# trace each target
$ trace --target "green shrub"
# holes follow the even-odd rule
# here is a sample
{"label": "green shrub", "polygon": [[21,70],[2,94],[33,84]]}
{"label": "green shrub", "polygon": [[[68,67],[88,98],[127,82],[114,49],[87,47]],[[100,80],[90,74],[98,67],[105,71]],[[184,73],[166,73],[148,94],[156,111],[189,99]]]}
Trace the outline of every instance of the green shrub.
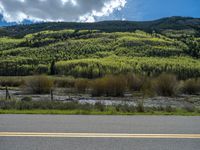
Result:
{"label": "green shrub", "polygon": [[124,77],[125,76],[108,76],[104,78],[104,79],[106,83],[106,95],[109,96],[124,96],[124,93],[126,89],[126,81]]}
{"label": "green shrub", "polygon": [[27,91],[34,94],[45,94],[50,93],[51,88],[52,90],[53,85],[53,81],[51,79],[44,75],[39,75],[41,76],[35,76],[31,77],[26,80],[25,87],[24,87],[26,91]]}
{"label": "green shrub", "polygon": [[24,97],[20,100],[23,101],[28,102],[32,101],[32,97]]}
{"label": "green shrub", "polygon": [[91,82],[92,96],[103,96],[106,94],[106,90],[105,87],[106,89],[106,84],[104,80],[101,78],[100,79],[92,80]]}
{"label": "green shrub", "polygon": [[181,92],[185,94],[199,94],[200,92],[200,79],[189,79],[184,82],[183,83],[181,87]]}
{"label": "green shrub", "polygon": [[75,81],[75,87],[78,92],[82,92],[82,93],[86,92],[87,88],[89,87],[89,83],[88,79],[78,79],[76,80]]}
{"label": "green shrub", "polygon": [[86,111],[86,113],[92,110],[93,110],[93,105],[89,104],[90,103],[86,103],[84,104],[77,104],[76,108],[77,106],[77,110],[78,109]]}
{"label": "green shrub", "polygon": [[137,112],[145,112],[144,101],[142,100],[138,100],[136,108],[137,110]]}
{"label": "green shrub", "polygon": [[144,83],[141,89],[141,91],[143,95],[144,96],[148,96],[152,97],[155,96],[155,92],[152,86],[152,78],[148,78],[150,77],[146,78]]}
{"label": "green shrub", "polygon": [[0,77],[0,86],[4,87],[8,86],[9,87],[18,87],[24,84],[25,82],[23,78],[17,77]]}
{"label": "green shrub", "polygon": [[132,113],[136,111],[135,107],[131,105],[125,104],[119,104],[115,106],[116,111],[119,112],[129,112],[130,113],[131,112]]}
{"label": "green shrub", "polygon": [[102,112],[105,111],[106,107],[103,103],[99,102],[96,102],[94,106],[94,108]]}
{"label": "green shrub", "polygon": [[0,109],[14,109],[16,105],[16,100],[4,100],[0,99]]}
{"label": "green shrub", "polygon": [[141,91],[142,88],[145,82],[145,77],[143,76],[141,76],[133,74],[129,74],[126,76],[127,84],[128,88],[131,90],[137,91]]}
{"label": "green shrub", "polygon": [[175,75],[168,74],[164,74],[164,73],[162,74],[152,81],[152,85],[153,89],[157,95],[162,96],[172,96],[176,95],[178,82]]}
{"label": "green shrub", "polygon": [[72,88],[75,86],[75,79],[72,77],[55,77],[54,81],[54,85],[57,87]]}
{"label": "green shrub", "polygon": [[184,107],[184,111],[185,110],[188,112],[195,112],[195,107],[191,105],[185,105]]}
{"label": "green shrub", "polygon": [[76,102],[67,102],[67,103],[59,101],[50,101],[46,100],[36,101],[25,101],[7,100],[0,100],[0,109],[7,109],[26,110],[38,110],[36,109],[43,110],[75,110],[86,111],[88,112],[94,110],[94,105],[86,103],[87,104],[83,104]]}
{"label": "green shrub", "polygon": [[91,84],[92,91],[92,95],[95,96],[113,96],[115,97],[120,96],[124,96],[124,93],[126,89],[126,81],[124,77],[125,76],[118,75],[120,76],[116,76],[108,75],[110,76],[106,76],[102,78],[94,80]]}
{"label": "green shrub", "polygon": [[166,112],[175,112],[177,110],[171,106],[166,106],[165,109]]}

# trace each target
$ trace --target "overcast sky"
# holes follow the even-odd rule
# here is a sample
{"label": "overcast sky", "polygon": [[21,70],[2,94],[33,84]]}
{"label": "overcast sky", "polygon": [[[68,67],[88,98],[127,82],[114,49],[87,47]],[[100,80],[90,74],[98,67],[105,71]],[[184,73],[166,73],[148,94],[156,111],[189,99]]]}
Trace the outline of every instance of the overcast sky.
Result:
{"label": "overcast sky", "polygon": [[36,22],[41,21],[67,21],[90,22],[105,20],[152,20],[164,17],[175,16],[183,16],[200,17],[200,0],[0,0],[0,25],[5,25],[8,23]]}

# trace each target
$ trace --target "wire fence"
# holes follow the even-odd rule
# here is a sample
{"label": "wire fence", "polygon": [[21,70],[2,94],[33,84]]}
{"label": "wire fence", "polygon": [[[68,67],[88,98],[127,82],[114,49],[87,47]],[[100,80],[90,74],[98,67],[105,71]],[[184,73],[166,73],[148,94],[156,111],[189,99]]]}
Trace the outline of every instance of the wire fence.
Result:
{"label": "wire fence", "polygon": [[[19,99],[19,97],[23,98],[21,97],[28,95],[26,94],[21,94],[10,92],[13,90],[11,90],[6,86],[5,88],[1,89],[0,95],[0,99],[8,100],[15,99]],[[56,100],[53,98],[55,97],[54,92],[54,90],[52,89],[48,92],[50,93],[43,94],[39,94],[41,98],[44,98],[52,101]],[[30,96],[32,95],[30,94],[29,94]],[[35,95],[37,95],[36,93]]]}

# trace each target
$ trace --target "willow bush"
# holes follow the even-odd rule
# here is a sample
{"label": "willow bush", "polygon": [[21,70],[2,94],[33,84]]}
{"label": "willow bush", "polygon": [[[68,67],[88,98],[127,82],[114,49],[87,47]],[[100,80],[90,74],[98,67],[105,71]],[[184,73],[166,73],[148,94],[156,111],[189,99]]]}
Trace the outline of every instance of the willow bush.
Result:
{"label": "willow bush", "polygon": [[77,79],[75,82],[75,89],[76,89],[78,93],[85,93],[86,91],[89,87],[89,81],[86,79]]}
{"label": "willow bush", "polygon": [[180,89],[182,93],[187,94],[200,94],[200,78],[198,79],[189,79],[183,82],[182,81],[181,89]]}
{"label": "willow bush", "polygon": [[125,80],[124,76],[116,76],[108,75],[110,76],[106,76],[102,78],[94,80],[93,82],[92,80],[91,86],[92,92],[92,96],[112,96],[116,97],[120,96],[124,96],[124,92],[126,91],[126,78]]}
{"label": "willow bush", "polygon": [[25,86],[23,87],[25,91],[26,91],[33,94],[45,94],[50,93],[50,91],[53,87],[53,80],[52,80],[48,77],[44,75],[40,75],[38,76],[28,77],[30,78],[26,79]]}
{"label": "willow bush", "polygon": [[175,96],[177,94],[177,90],[178,82],[176,76],[171,74],[165,74],[163,73],[152,81],[152,87],[155,93],[160,96]]}

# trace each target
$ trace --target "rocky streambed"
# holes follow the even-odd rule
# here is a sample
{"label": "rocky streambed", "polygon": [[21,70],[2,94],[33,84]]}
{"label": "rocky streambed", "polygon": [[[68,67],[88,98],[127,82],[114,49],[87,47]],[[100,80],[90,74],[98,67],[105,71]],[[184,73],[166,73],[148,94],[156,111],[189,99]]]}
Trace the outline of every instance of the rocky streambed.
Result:
{"label": "rocky streambed", "polygon": [[[94,104],[98,102],[107,105],[116,105],[121,104],[134,105],[134,106],[138,104],[138,102],[143,102],[144,106],[147,107],[165,107],[169,106],[179,108],[188,107],[200,107],[200,95],[183,95],[175,97],[148,97],[144,98],[139,96],[126,95],[125,97],[91,97],[91,96],[87,94],[83,94],[79,95],[70,93],[66,94],[66,92],[61,89],[58,90],[57,89],[53,95],[53,100],[55,101],[59,101],[68,102],[75,101],[81,103],[85,103]],[[14,89],[16,90],[9,90],[9,93],[12,99],[20,100],[25,97],[31,97],[33,101],[46,100],[51,100],[51,98],[52,98],[50,94],[44,94],[40,95],[36,94],[28,94],[23,92],[18,89]],[[6,94],[6,90],[0,90],[0,99],[5,99]]]}

